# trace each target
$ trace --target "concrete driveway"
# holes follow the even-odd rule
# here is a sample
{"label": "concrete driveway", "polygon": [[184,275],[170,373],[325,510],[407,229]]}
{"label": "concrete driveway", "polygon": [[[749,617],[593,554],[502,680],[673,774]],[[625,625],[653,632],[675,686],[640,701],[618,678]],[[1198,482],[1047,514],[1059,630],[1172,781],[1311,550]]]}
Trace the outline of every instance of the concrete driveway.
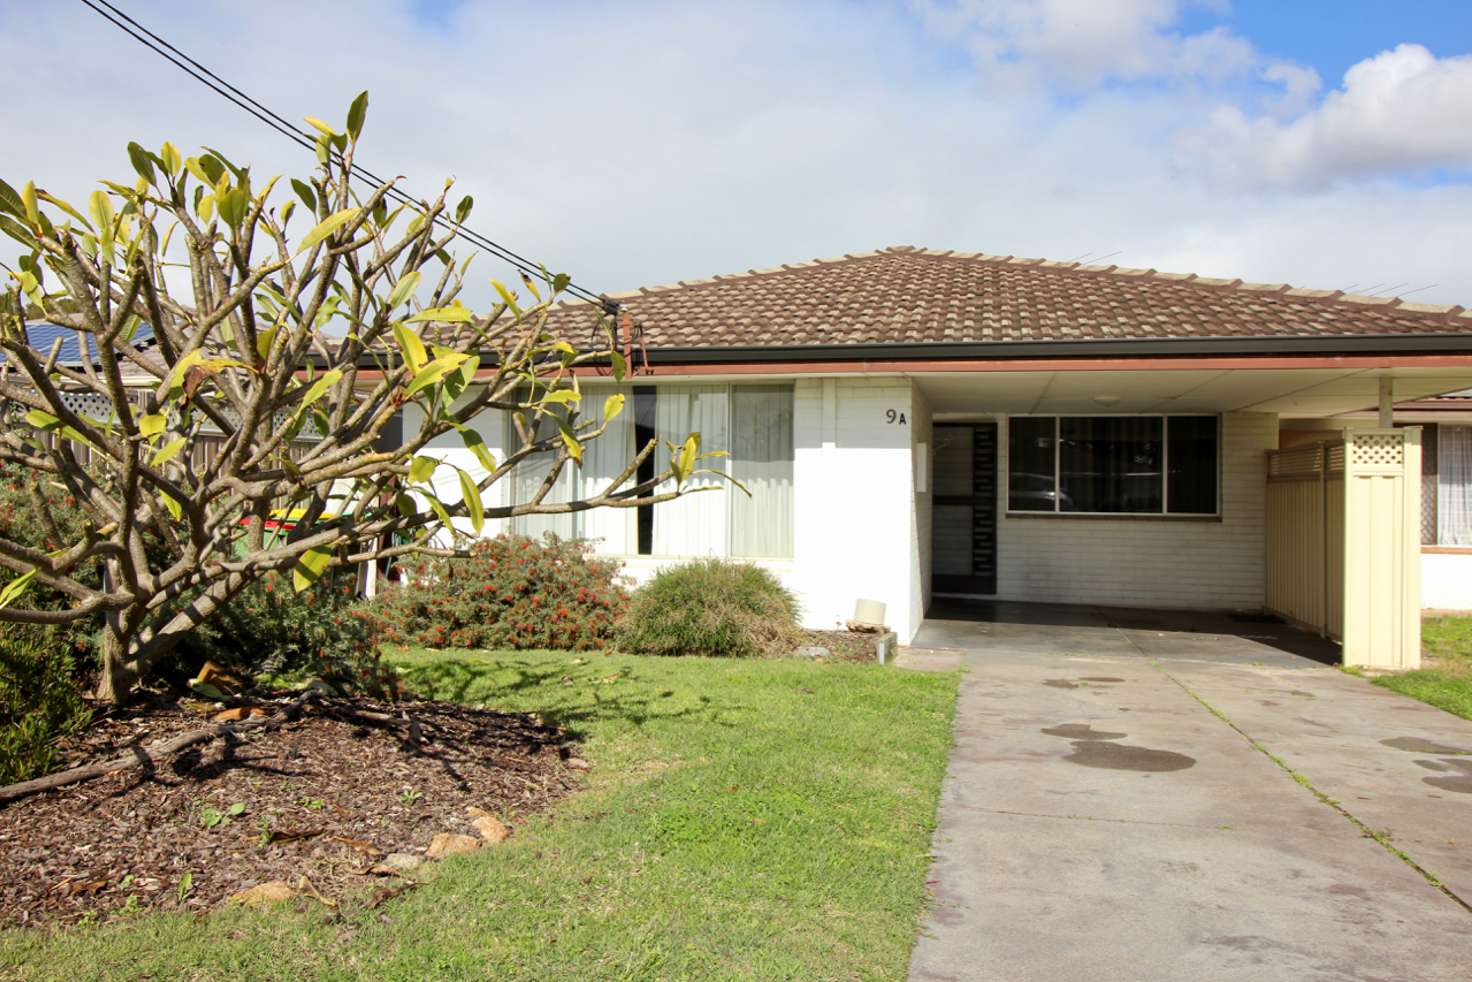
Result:
{"label": "concrete driveway", "polygon": [[967,663],[935,845],[932,905],[912,960],[912,979],[1459,980],[1472,974],[1472,724],[1319,663],[1332,649],[1291,629],[1220,617],[992,603],[927,620],[916,646],[964,649]]}

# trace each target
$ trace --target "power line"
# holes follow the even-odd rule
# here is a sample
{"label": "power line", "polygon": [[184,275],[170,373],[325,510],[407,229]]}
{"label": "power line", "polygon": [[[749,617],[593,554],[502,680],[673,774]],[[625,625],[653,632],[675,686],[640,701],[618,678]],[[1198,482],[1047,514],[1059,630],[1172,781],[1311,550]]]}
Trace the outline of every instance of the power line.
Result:
{"label": "power line", "polygon": [[[303,148],[316,151],[316,139],[200,63],[139,23],[108,0],[80,0],[89,8],[149,49],[164,58],[201,83]],[[456,230],[458,235],[528,275],[541,276],[542,270],[539,264],[461,224]],[[582,299],[616,309],[617,305],[574,283],[568,283],[567,292]],[[363,183],[378,187],[389,183],[354,161],[349,172]],[[414,205],[419,203],[396,187],[390,187],[385,195],[403,203]],[[442,217],[436,217],[435,224],[448,230],[454,227]]]}

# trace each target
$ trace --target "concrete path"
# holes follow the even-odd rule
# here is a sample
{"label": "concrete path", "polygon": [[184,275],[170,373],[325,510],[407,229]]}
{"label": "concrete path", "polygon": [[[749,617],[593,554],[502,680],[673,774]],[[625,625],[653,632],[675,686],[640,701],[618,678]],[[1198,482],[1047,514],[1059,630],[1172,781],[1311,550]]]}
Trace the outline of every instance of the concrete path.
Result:
{"label": "concrete path", "polygon": [[932,907],[913,955],[912,979],[1459,980],[1472,974],[1472,846],[1472,724],[1303,657],[1325,654],[1320,642],[1280,627],[1201,617],[1023,605],[987,605],[984,621],[928,620],[916,646],[967,650],[953,749],[936,838]]}

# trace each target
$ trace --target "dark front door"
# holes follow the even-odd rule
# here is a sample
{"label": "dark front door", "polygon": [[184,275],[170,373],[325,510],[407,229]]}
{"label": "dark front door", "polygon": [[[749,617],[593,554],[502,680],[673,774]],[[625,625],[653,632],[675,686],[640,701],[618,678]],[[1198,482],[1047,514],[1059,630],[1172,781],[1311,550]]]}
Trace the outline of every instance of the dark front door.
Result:
{"label": "dark front door", "polygon": [[995,422],[934,425],[934,485],[932,527],[932,592],[990,595],[996,593],[997,535],[997,450],[998,428]]}

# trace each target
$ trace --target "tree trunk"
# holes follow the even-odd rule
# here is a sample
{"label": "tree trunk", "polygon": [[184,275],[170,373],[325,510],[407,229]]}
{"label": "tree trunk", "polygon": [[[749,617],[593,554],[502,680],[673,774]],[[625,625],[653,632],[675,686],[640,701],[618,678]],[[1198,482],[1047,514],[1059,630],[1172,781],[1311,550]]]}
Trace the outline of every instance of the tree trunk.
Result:
{"label": "tree trunk", "polygon": [[110,705],[123,701],[130,693],[135,678],[127,666],[127,649],[121,638],[111,628],[103,630],[102,663],[94,694],[96,699]]}

